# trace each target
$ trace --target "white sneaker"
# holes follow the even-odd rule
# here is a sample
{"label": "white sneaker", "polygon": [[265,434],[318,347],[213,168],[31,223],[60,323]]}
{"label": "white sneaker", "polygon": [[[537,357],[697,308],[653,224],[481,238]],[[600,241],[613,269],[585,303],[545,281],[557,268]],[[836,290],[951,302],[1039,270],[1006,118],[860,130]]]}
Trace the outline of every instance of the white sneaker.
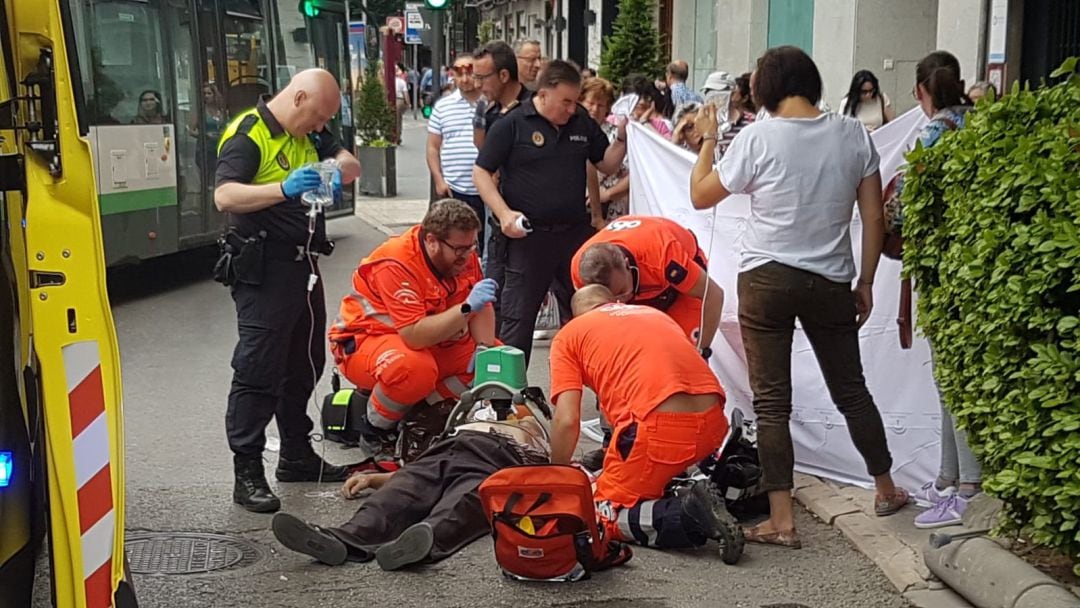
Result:
{"label": "white sneaker", "polygon": [[916,505],[923,508],[930,508],[939,504],[943,501],[956,494],[957,488],[953,486],[949,486],[941,490],[937,489],[934,481],[930,481],[922,486],[913,496]]}

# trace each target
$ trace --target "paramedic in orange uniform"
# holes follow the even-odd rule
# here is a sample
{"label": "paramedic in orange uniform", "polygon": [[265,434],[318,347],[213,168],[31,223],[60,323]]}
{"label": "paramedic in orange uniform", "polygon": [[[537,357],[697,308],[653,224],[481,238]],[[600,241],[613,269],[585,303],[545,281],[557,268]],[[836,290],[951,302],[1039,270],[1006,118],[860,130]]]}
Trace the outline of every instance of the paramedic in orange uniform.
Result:
{"label": "paramedic in orange uniform", "polygon": [[696,482],[691,491],[680,497],[664,497],[664,489],[672,479],[717,450],[729,429],[724,411],[725,395],[712,370],[686,339],[682,329],[668,316],[651,307],[616,303],[614,295],[603,285],[589,285],[575,293],[572,304],[575,317],[554,337],[550,359],[554,415],[551,434],[552,463],[569,464],[579,439],[582,390],[586,385],[596,393],[603,412],[614,428],[614,435],[605,455],[603,470],[595,484],[596,507],[607,532],[620,540],[661,548],[700,546],[709,538],[720,539],[718,513],[725,513],[723,501],[706,481]]}
{"label": "paramedic in orange uniform", "polygon": [[[693,233],[669,219],[651,216],[630,215],[618,218],[588,240],[575,255],[571,263],[572,280],[576,290],[587,284],[605,284],[620,302],[647,305],[665,312],[678,323],[707,360],[711,354],[710,346],[719,326],[724,298],[723,289],[709,278],[706,269],[706,259]],[[707,309],[702,325],[702,302],[703,298]]]}
{"label": "paramedic in orange uniform", "polygon": [[361,430],[368,447],[386,442],[409,409],[420,402],[436,403],[445,399],[456,399],[472,380],[472,362],[476,351],[495,343],[495,319],[491,304],[495,300],[496,282],[483,279],[476,250],[480,220],[467,204],[447,198],[433,204],[420,224],[385,242],[363,259],[352,277],[352,292],[341,301],[340,314],[329,330],[330,347],[340,371],[357,387],[371,392],[367,409],[368,427]]}

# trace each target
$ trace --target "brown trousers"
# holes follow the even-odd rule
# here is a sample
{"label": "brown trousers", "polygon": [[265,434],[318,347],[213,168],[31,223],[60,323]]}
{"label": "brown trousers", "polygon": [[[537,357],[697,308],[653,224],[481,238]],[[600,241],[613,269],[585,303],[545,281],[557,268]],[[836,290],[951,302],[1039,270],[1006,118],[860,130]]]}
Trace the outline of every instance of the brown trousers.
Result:
{"label": "brown trousers", "polygon": [[795,320],[799,320],[818,361],[832,400],[846,420],[849,433],[871,476],[889,472],[892,462],[880,414],[866,386],[860,358],[855,302],[850,284],[833,282],[819,275],[774,262],[738,274],[739,319],[745,348],[758,427],[758,448],[763,470],[763,489],[768,491],[793,489],[794,453],[789,423],[792,410],[791,358]]}

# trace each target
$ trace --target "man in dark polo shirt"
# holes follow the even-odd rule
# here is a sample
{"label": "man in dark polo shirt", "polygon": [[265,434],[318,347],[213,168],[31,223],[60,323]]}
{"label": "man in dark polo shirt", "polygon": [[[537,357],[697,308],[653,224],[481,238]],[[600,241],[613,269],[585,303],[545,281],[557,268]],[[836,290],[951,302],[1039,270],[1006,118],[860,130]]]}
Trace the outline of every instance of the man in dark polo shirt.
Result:
{"label": "man in dark polo shirt", "polygon": [[[540,75],[536,95],[499,120],[491,129],[474,167],[474,181],[483,200],[497,220],[502,233],[508,237],[505,282],[502,295],[500,339],[530,355],[537,313],[553,280],[562,288],[557,293],[561,296],[572,293],[569,266],[573,254],[594,232],[586,205],[586,164],[591,161],[601,172],[612,173],[619,168],[626,151],[625,123],[620,125],[616,141],[609,146],[607,138],[578,102],[582,78],[579,71],[572,63],[555,59]],[[531,233],[521,227],[519,220],[523,216],[531,226]],[[498,187],[494,177],[496,172],[501,173]]]}
{"label": "man in dark polo shirt", "polygon": [[[480,48],[473,57],[473,78],[480,88],[483,96],[478,104],[474,122],[474,142],[478,150],[482,149],[487,133],[500,118],[519,107],[521,103],[531,98],[533,93],[518,81],[518,60],[511,46],[501,41],[492,41]],[[497,324],[501,323],[501,291],[505,281],[505,268],[507,245],[507,237],[502,233],[497,220],[487,212],[482,219],[490,225],[484,268],[485,277],[495,280],[499,286],[496,294],[495,309]]]}

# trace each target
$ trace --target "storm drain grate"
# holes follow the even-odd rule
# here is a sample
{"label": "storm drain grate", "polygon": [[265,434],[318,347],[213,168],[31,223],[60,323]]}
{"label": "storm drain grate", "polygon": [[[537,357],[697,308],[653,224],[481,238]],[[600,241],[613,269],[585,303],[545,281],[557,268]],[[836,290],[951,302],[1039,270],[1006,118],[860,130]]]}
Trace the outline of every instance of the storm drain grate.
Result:
{"label": "storm drain grate", "polygon": [[129,533],[125,544],[130,571],[137,574],[170,575],[196,574],[234,570],[247,567],[262,559],[262,552],[252,543],[241,539],[223,535],[198,533]]}

